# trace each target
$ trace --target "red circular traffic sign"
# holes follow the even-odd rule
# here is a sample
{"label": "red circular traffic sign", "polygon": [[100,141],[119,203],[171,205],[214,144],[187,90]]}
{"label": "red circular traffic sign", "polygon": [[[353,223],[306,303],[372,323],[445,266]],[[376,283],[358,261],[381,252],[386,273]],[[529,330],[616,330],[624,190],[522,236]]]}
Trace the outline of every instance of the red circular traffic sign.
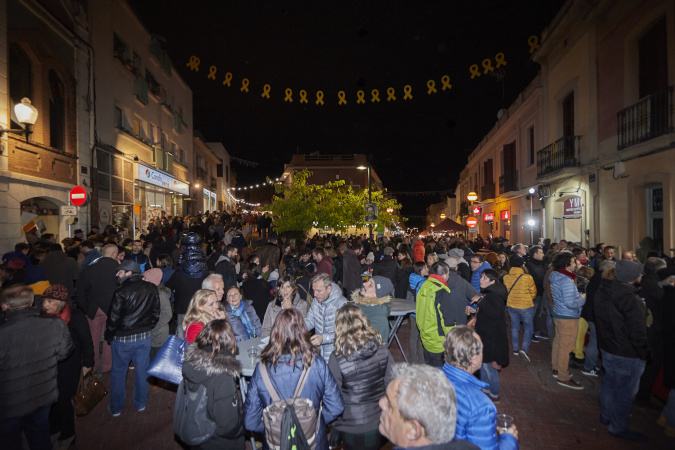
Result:
{"label": "red circular traffic sign", "polygon": [[471,227],[475,227],[477,224],[477,219],[473,217],[468,217],[465,222],[467,226]]}
{"label": "red circular traffic sign", "polygon": [[80,186],[76,186],[71,189],[69,196],[71,203],[76,206],[81,206],[85,204],[88,198],[88,194],[84,188]]}

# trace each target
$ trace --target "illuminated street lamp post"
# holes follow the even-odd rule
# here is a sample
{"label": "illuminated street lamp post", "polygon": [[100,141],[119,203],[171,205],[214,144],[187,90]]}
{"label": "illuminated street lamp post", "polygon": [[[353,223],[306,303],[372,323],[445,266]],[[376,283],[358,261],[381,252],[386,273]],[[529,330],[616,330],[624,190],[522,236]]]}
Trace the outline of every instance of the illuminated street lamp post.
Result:
{"label": "illuminated street lamp post", "polygon": [[[370,165],[366,166],[361,165],[356,168],[359,170],[367,170],[368,184],[368,202],[372,204],[372,199],[371,178],[371,169]],[[369,238],[372,243],[372,224],[368,224],[369,230]]]}
{"label": "illuminated street lamp post", "polygon": [[528,224],[530,227],[530,245],[533,245],[533,234],[535,223],[535,221],[533,215],[533,195],[534,195],[536,191],[533,187],[529,189],[530,199],[530,219],[528,220]]}

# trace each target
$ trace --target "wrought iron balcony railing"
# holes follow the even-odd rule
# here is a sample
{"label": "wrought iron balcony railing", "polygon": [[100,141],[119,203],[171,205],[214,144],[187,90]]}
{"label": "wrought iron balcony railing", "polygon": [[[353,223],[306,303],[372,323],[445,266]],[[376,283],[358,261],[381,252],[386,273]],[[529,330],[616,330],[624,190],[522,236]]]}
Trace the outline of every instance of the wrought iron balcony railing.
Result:
{"label": "wrought iron balcony railing", "polygon": [[567,167],[580,165],[580,142],[581,136],[564,136],[546,147],[537,152],[537,176],[545,175]]}
{"label": "wrought iron balcony railing", "polygon": [[482,201],[486,199],[494,199],[495,197],[495,183],[491,182],[482,186],[481,191],[480,199]]}
{"label": "wrought iron balcony railing", "polygon": [[617,113],[618,129],[618,140],[617,149],[621,150],[630,146],[674,131],[673,124],[673,86],[669,86],[646,97],[636,103],[622,110]]}

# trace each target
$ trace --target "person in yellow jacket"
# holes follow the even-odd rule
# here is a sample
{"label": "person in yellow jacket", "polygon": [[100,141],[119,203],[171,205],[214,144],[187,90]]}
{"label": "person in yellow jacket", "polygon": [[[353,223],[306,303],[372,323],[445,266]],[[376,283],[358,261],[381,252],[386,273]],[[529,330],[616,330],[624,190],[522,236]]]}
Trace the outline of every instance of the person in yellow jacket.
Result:
{"label": "person in yellow jacket", "polygon": [[[520,355],[530,363],[530,359],[528,353],[530,344],[533,338],[534,305],[533,301],[537,294],[536,286],[532,276],[523,271],[524,260],[521,256],[513,255],[509,259],[511,268],[508,274],[504,275],[503,282],[508,291],[507,304],[507,308],[511,323],[511,329],[513,353],[516,356]],[[519,333],[521,321],[523,324],[524,332],[522,345],[519,351]]]}

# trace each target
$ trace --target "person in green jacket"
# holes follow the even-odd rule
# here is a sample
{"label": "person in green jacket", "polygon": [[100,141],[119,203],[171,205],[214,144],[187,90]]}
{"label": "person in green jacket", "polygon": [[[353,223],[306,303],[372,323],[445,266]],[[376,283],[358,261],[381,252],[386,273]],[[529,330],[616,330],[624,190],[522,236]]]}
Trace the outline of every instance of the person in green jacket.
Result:
{"label": "person in green jacket", "polygon": [[364,312],[369,319],[373,327],[380,333],[383,343],[386,345],[389,339],[389,327],[388,318],[390,314],[390,307],[391,295],[394,290],[393,284],[389,278],[382,276],[374,276],[364,282],[359,290],[352,291],[352,299]]}

